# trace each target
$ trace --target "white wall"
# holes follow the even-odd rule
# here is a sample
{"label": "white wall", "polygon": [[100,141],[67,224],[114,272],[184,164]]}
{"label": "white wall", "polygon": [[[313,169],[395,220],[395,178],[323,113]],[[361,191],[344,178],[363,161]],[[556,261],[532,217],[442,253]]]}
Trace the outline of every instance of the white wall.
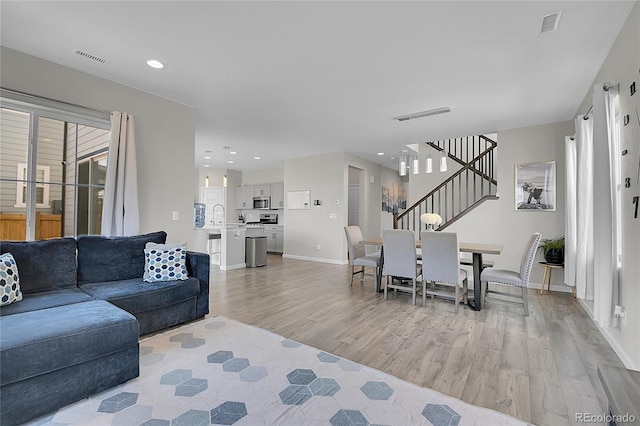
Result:
{"label": "white wall", "polygon": [[[194,163],[195,123],[195,113],[192,108],[166,99],[3,47],[0,51],[0,70],[3,87],[45,97],[106,111],[125,111],[134,115],[137,152],[141,233],[166,230],[170,242],[186,241],[190,244],[194,239],[193,214],[195,171]],[[172,211],[178,211],[180,220],[172,221]]]}
{"label": "white wall", "polygon": [[[623,242],[622,249],[621,300],[626,309],[626,317],[618,327],[606,328],[603,332],[627,367],[640,370],[640,287],[638,280],[640,273],[640,218],[634,218],[635,205],[631,203],[634,196],[640,196],[640,188],[637,182],[638,170],[640,159],[640,124],[636,115],[640,110],[640,2],[637,1],[593,83],[588,89],[583,102],[577,114],[585,114],[592,104],[592,86],[606,83],[620,84],[620,111],[622,115],[630,114],[630,124],[621,128],[621,149],[628,149],[628,154],[622,157],[622,178],[630,177],[631,187],[622,189],[622,228]],[[635,81],[637,93],[630,96],[630,85]]]}
{"label": "white wall", "polygon": [[[284,257],[313,260],[346,265],[346,243],[343,228],[347,221],[347,191],[348,173],[343,152],[333,153],[285,160],[284,173],[285,192],[286,226],[284,234]],[[311,205],[316,198],[322,201],[322,206],[311,206],[306,210],[289,210],[287,203],[287,194],[291,191],[303,191],[310,190]],[[335,214],[335,219],[329,216]]]}
{"label": "white wall", "polygon": [[252,171],[246,171],[242,172],[242,185],[251,185],[262,184],[277,183],[284,182],[284,168],[265,169]]}

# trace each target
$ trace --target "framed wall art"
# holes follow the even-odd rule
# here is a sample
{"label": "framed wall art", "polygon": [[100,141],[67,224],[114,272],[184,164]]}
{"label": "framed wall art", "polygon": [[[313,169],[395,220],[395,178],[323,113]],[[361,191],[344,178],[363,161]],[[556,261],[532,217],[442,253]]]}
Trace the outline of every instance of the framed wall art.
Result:
{"label": "framed wall art", "polygon": [[515,210],[520,211],[556,211],[556,161],[520,164],[515,164]]}

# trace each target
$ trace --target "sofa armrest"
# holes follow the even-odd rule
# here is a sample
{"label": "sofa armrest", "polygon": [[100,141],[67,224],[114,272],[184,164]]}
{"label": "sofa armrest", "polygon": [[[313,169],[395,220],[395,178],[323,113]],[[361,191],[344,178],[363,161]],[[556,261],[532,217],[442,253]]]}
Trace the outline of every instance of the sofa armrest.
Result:
{"label": "sofa armrest", "polygon": [[210,256],[206,253],[187,251],[186,264],[189,276],[197,278],[200,283],[200,293],[197,299],[196,313],[198,318],[202,317],[209,313],[209,293],[210,271]]}

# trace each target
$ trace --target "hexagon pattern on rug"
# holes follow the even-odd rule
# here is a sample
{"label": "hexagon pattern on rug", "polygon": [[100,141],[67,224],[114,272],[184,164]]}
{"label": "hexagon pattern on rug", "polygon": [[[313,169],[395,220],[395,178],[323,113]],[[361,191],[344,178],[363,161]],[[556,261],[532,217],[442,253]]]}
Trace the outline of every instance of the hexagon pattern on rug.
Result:
{"label": "hexagon pattern on rug", "polygon": [[365,426],[370,424],[365,417],[360,411],[356,410],[349,410],[341,409],[330,419],[330,423],[335,426]]}
{"label": "hexagon pattern on rug", "polygon": [[176,386],[175,395],[178,396],[184,396],[191,397],[207,389],[208,385],[208,381],[205,379],[199,379],[193,378],[181,383]]}
{"label": "hexagon pattern on rug", "polygon": [[394,392],[387,384],[383,382],[379,382],[369,381],[362,386],[361,390],[369,399],[374,400],[388,400]]}
{"label": "hexagon pattern on rug", "polygon": [[171,426],[208,426],[210,423],[210,416],[209,412],[200,410],[194,410],[192,409],[182,414],[171,421]]}
{"label": "hexagon pattern on rug", "polygon": [[244,402],[227,401],[210,411],[211,419],[211,424],[232,425],[247,415],[247,410]]}
{"label": "hexagon pattern on rug", "polygon": [[233,352],[229,351],[218,351],[209,355],[208,355],[207,359],[208,363],[223,363],[233,358]]}
{"label": "hexagon pattern on rug", "polygon": [[140,339],[140,377],[90,398],[64,408],[37,424],[69,424],[69,419],[78,424],[90,424],[97,419],[104,424],[134,424],[146,426],[182,426],[286,423],[295,424],[368,425],[373,424],[425,424],[457,426],[464,420],[464,424],[499,424],[511,426],[522,425],[518,420],[490,410],[473,406],[430,390],[414,386],[394,377],[331,354],[231,320],[222,319],[206,320]]}
{"label": "hexagon pattern on rug", "polygon": [[461,416],[447,405],[441,404],[426,404],[426,405],[421,414],[434,425],[453,426],[457,426],[461,420]]}
{"label": "hexagon pattern on rug", "polygon": [[205,339],[199,338],[194,338],[192,333],[182,333],[174,335],[170,338],[170,342],[180,342],[182,348],[195,348],[200,346],[205,343]]}
{"label": "hexagon pattern on rug", "polygon": [[134,405],[137,401],[138,393],[125,392],[121,392],[102,401],[98,409],[98,412],[111,413],[116,413],[130,406]]}

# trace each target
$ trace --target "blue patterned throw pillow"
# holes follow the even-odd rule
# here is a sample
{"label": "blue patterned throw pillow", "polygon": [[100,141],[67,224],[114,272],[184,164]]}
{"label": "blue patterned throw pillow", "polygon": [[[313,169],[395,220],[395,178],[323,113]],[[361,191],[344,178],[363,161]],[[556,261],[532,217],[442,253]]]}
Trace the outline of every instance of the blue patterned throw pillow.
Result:
{"label": "blue patterned throw pillow", "polygon": [[159,249],[153,248],[144,250],[145,256],[145,268],[143,280],[147,282],[154,282],[180,280],[188,280],[188,273],[186,267],[186,250],[181,247],[176,247],[171,249]]}
{"label": "blue patterned throw pillow", "polygon": [[16,302],[21,301],[23,297],[19,283],[19,277],[17,265],[11,253],[7,253],[0,255],[0,287],[1,291],[0,300],[0,306],[4,306]]}

